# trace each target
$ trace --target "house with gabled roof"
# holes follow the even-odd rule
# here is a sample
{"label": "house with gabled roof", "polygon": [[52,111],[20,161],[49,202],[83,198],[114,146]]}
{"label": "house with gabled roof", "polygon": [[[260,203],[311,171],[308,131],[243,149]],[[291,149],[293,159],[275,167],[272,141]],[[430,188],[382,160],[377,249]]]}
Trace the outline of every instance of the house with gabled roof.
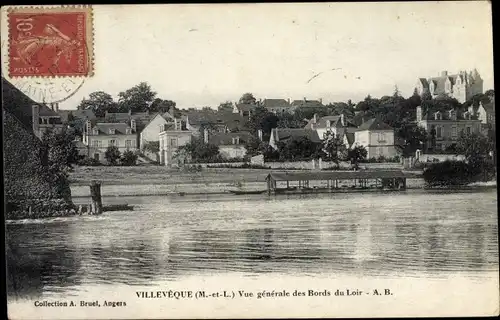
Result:
{"label": "house with gabled roof", "polygon": [[394,143],[394,129],[379,118],[373,118],[367,121],[366,121],[359,126],[355,133],[354,146],[362,146],[366,148],[367,152],[367,158],[378,158],[382,156],[386,158],[391,158],[397,155],[397,152]]}
{"label": "house with gabled roof", "polygon": [[233,109],[233,113],[235,113],[241,115],[242,117],[249,118],[257,106],[256,104],[240,103],[234,103]]}
{"label": "house with gabled roof", "polygon": [[[327,132],[332,132],[336,137],[340,137],[342,139],[346,139],[346,145],[352,146],[352,141],[353,135],[358,127],[343,114],[336,116],[330,116],[318,117],[317,114],[314,114],[313,118],[310,119],[304,128],[316,130],[318,132],[318,136],[322,139],[326,136]],[[350,134],[348,138],[343,137],[348,133]]]}
{"label": "house with gabled roof", "polygon": [[493,96],[490,102],[488,103],[479,102],[479,106],[472,106],[474,105],[469,106],[468,111],[477,117],[481,122],[482,131],[486,134],[489,129],[495,130],[496,126],[495,125],[495,100]]}
{"label": "house with gabled roof", "polygon": [[317,100],[309,100],[304,97],[302,100],[294,100],[291,104],[294,109],[294,110],[298,108],[323,108],[324,106],[321,98]]}
{"label": "house with gabled roof", "polygon": [[183,126],[182,122],[174,118],[174,122],[168,122],[162,126],[159,135],[159,160],[160,164],[170,167],[175,166],[180,166],[189,160],[188,155],[176,154],[179,148],[191,142],[192,138],[192,133]]}
{"label": "house with gabled roof", "polygon": [[461,71],[458,73],[449,75],[447,71],[442,71],[439,76],[427,78],[419,78],[416,85],[417,93],[422,96],[426,92],[430,93],[431,97],[435,98],[442,95],[455,98],[461,103],[463,103],[468,100],[473,96],[480,93],[483,93],[483,81],[478,71],[475,69],[472,71]]}
{"label": "house with gabled roof", "polygon": [[237,113],[218,112],[214,112],[203,110],[191,110],[182,118],[185,122],[187,130],[191,131],[193,135],[198,137],[201,136],[202,128],[208,128],[212,132],[227,132],[240,131],[244,129],[248,119]]}
{"label": "house with gabled roof", "polygon": [[219,154],[225,159],[242,158],[246,155],[247,151],[245,146],[252,138],[252,134],[247,131],[242,131],[238,132],[234,132],[218,133],[211,134],[207,133],[204,135],[205,143],[213,144],[219,147]]}
{"label": "house with gabled roof", "polygon": [[314,142],[319,143],[322,141],[318,134],[316,130],[303,128],[273,128],[271,132],[269,144],[273,149],[278,150],[278,142],[285,142],[290,140],[299,139],[304,137]]}
{"label": "house with gabled roof", "polygon": [[288,99],[272,99],[266,98],[266,99],[261,100],[260,105],[265,108],[270,112],[275,114],[286,113],[291,113],[291,115],[294,111],[294,106],[293,108],[288,97]]}
{"label": "house with gabled roof", "polygon": [[463,111],[454,109],[445,110],[445,111],[431,108],[427,109],[422,108],[422,106],[418,106],[416,112],[416,121],[417,125],[425,129],[433,139],[428,139],[426,147],[427,151],[440,152],[445,150],[452,145],[456,143],[462,133],[467,134],[481,132],[481,121],[476,118],[478,117],[468,110]]}
{"label": "house with gabled roof", "polygon": [[99,161],[104,162],[104,155],[108,147],[115,146],[122,153],[127,150],[134,151],[138,151],[138,134],[136,122],[133,118],[128,123],[124,122],[115,123],[105,122],[100,122],[87,120],[84,128],[82,141],[84,145],[88,146],[89,150],[89,156]]}
{"label": "house with gabled roof", "polygon": [[139,147],[142,149],[147,142],[159,142],[159,134],[162,130],[166,124],[170,124],[174,123],[174,120],[179,122],[182,120],[177,119],[168,112],[163,113],[157,113],[143,128],[140,132],[139,139]]}

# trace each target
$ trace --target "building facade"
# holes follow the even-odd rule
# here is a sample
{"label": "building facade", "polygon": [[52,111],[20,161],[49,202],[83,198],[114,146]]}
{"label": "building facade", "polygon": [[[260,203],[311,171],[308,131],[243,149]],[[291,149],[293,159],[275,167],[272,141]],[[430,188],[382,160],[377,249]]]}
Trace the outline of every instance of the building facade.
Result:
{"label": "building facade", "polygon": [[147,123],[140,133],[139,145],[142,149],[147,142],[159,141],[159,133],[163,130],[165,125],[174,122],[174,117],[169,114],[171,113],[166,112],[163,114],[159,114],[155,115],[149,123]]}
{"label": "building facade", "polygon": [[[308,129],[316,130],[319,136],[322,140],[326,136],[327,132],[332,132],[336,137],[345,138],[347,133],[350,138],[357,130],[357,126],[351,122],[347,120],[344,114],[337,116],[325,116],[320,118],[315,114],[313,118],[309,120],[308,124],[303,128]],[[349,139],[346,138],[346,144],[348,144]]]}
{"label": "building facade", "polygon": [[121,153],[128,150],[136,152],[138,149],[138,143],[137,145],[138,136],[136,124],[135,120],[131,119],[129,123],[93,123],[88,120],[84,128],[82,143],[89,147],[89,156],[99,161],[104,162],[105,160],[105,153],[108,147],[113,146],[117,147]]}
{"label": "building facade", "polygon": [[58,109],[57,105],[52,105],[52,109],[49,109],[46,105],[40,104],[32,104],[32,117],[33,131],[36,136],[40,138],[42,137],[44,133],[50,130],[57,132],[61,132],[65,126],[62,122],[61,117],[57,114],[56,110]]}
{"label": "building facade", "polygon": [[187,130],[182,130],[182,125],[180,121],[174,121],[174,123],[169,123],[165,124],[159,134],[160,154],[160,164],[164,165],[168,167],[179,166],[188,161],[186,155],[176,154],[179,147],[183,146],[191,142],[192,137],[192,133]]}
{"label": "building facade", "polygon": [[473,71],[461,71],[457,74],[449,75],[447,71],[442,71],[439,76],[427,78],[419,78],[416,85],[417,92],[421,97],[426,93],[430,94],[432,98],[435,98],[442,95],[457,99],[461,104],[468,100],[473,96],[477,94],[483,93],[483,80],[478,72],[475,68]]}
{"label": "building facade", "polygon": [[389,158],[395,157],[397,153],[394,143],[394,129],[380,120],[375,118],[367,121],[362,124],[355,133],[355,138],[354,145],[357,145],[365,147],[367,151],[367,159],[382,157]]}
{"label": "building facade", "polygon": [[205,143],[213,144],[219,147],[219,153],[223,159],[227,159],[242,158],[246,156],[247,150],[245,146],[252,136],[250,132],[242,131],[240,132],[217,133],[210,136],[209,133],[205,134]]}
{"label": "building facade", "polygon": [[425,129],[429,135],[426,148],[428,151],[439,152],[444,151],[449,147],[456,143],[462,133],[466,134],[477,133],[481,133],[481,120],[476,119],[471,112],[467,111],[462,114],[458,114],[457,110],[451,109],[446,112],[431,110],[424,111],[420,105],[417,109],[417,125]]}

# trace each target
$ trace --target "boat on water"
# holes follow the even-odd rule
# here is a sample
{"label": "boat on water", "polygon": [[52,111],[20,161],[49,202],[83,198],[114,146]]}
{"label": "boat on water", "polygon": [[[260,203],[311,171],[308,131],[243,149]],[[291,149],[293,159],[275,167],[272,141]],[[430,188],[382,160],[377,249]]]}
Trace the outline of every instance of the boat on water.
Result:
{"label": "boat on water", "polygon": [[237,190],[230,190],[229,192],[235,195],[239,195],[256,194],[262,194],[266,192],[268,190],[255,190],[251,191]]}
{"label": "boat on water", "polygon": [[130,205],[126,204],[114,204],[116,205],[111,205],[103,206],[103,212],[110,211],[132,211],[134,207]]}

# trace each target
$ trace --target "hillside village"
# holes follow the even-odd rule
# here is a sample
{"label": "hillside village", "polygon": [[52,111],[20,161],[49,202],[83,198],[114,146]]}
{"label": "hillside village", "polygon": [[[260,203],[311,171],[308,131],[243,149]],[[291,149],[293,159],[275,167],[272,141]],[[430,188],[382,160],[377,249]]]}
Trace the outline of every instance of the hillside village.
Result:
{"label": "hillside village", "polygon": [[34,135],[41,137],[49,130],[71,132],[83,164],[119,164],[118,158],[126,153],[133,154],[131,163],[153,163],[171,167],[189,163],[212,163],[270,161],[307,161],[312,159],[392,162],[410,158],[414,161],[433,158],[446,159],[446,155],[454,155],[456,144],[461,134],[476,133],[495,138],[495,102],[493,89],[483,92],[482,79],[477,70],[449,74],[443,71],[436,77],[417,78],[413,96],[403,98],[396,87],[392,94],[379,99],[369,96],[355,104],[350,101],[325,104],[321,98],[294,99],[281,97],[256,98],[250,93],[244,94],[239,101],[222,103],[218,108],[182,109],[176,107],[175,101],[156,99],[149,85],[142,83],[129,91],[129,107],[113,102],[108,94],[104,102],[98,95],[82,102],[76,110],[60,110],[58,104],[33,104],[31,111]]}

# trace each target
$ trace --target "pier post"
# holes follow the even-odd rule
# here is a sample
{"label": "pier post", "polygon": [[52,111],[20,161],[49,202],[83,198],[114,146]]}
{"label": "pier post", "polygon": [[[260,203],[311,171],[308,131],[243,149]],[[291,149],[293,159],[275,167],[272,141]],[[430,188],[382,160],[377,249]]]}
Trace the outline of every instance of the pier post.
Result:
{"label": "pier post", "polygon": [[101,185],[100,183],[96,181],[92,181],[90,185],[91,199],[92,214],[97,215],[101,214],[102,212],[102,206],[101,189]]}

